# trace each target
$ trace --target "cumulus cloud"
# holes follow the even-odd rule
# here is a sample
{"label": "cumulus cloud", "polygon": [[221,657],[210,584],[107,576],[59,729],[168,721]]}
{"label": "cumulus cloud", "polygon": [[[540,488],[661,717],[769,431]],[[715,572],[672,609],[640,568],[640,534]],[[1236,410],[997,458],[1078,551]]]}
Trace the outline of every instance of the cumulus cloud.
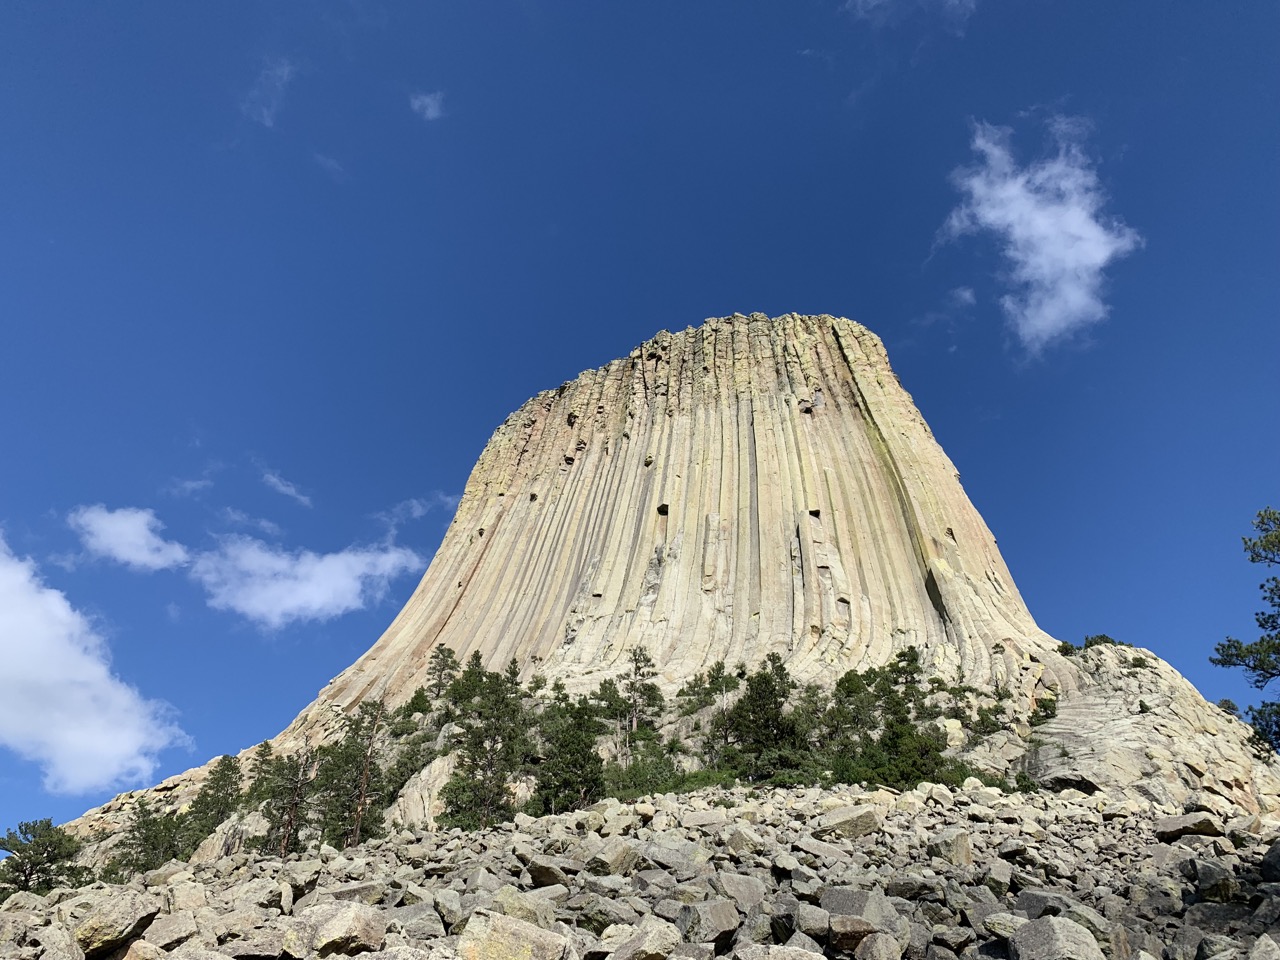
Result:
{"label": "cumulus cloud", "polygon": [[276,118],[283,103],[285,91],[296,75],[296,67],[287,57],[268,59],[241,106],[242,112],[245,116],[267,128],[274,127]]}
{"label": "cumulus cloud", "polygon": [[1105,267],[1141,246],[1140,235],[1117,218],[1103,214],[1106,197],[1092,162],[1083,147],[1084,123],[1059,116],[1049,124],[1055,145],[1052,155],[1021,167],[1012,153],[1010,129],[982,123],[975,124],[971,146],[979,157],[978,163],[955,170],[950,178],[964,198],[945,223],[941,236],[951,240],[967,234],[988,233],[999,242],[1012,290],[1000,300],[1002,308],[1022,344],[1034,355],[1052,342],[1104,319],[1109,311],[1102,298]]}
{"label": "cumulus cloud", "polygon": [[445,115],[443,106],[445,94],[442,90],[429,93],[420,92],[411,95],[409,103],[412,110],[423,119],[427,121],[434,121],[440,119]]}
{"label": "cumulus cloud", "polygon": [[312,504],[311,498],[300,491],[295,484],[285,479],[277,473],[272,471],[266,471],[262,477],[262,482],[271,489],[294,500],[303,506],[310,508]]}
{"label": "cumulus cloud", "polygon": [[198,555],[190,570],[193,578],[206,590],[210,607],[239,613],[261,626],[275,630],[294,622],[331,619],[362,608],[383,598],[391,581],[401,574],[422,568],[424,560],[412,550],[390,544],[372,547],[351,547],[335,553],[319,554],[307,550],[289,551],[244,535],[223,538],[217,550]]}
{"label": "cumulus cloud", "polygon": [[15,556],[0,536],[0,657],[5,665],[0,684],[0,744],[42,768],[45,788],[55,793],[80,793],[152,781],[160,750],[189,742],[172,720],[173,711],[167,704],[147,699],[112,673],[106,643],[83,614],[74,609],[63,593],[44,584],[33,561]]}
{"label": "cumulus cloud", "polygon": [[164,526],[150,509],[132,508],[108,509],[102,504],[78,507],[68,515],[67,522],[78,535],[84,548],[92,555],[113,560],[138,570],[155,571],[181,566],[189,561],[189,553],[183,545],[163,539],[160,534]]}

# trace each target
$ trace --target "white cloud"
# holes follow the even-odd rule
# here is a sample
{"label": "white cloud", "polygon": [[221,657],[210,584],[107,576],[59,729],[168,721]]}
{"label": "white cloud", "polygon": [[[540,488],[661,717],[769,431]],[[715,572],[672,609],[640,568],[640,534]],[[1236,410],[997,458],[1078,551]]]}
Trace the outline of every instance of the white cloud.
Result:
{"label": "white cloud", "polygon": [[211,488],[214,484],[213,479],[202,478],[184,480],[176,479],[166,488],[166,492],[176,497],[195,496]]}
{"label": "white cloud", "polygon": [[222,514],[226,521],[234,526],[255,528],[272,537],[279,537],[283,534],[283,530],[279,524],[265,518],[254,517],[243,511],[236,508],[226,507]]}
{"label": "white cloud", "polygon": [[330,156],[318,152],[313,154],[313,159],[317,166],[335,182],[340,182],[345,179],[346,173],[345,169],[341,163],[336,159]]}
{"label": "white cloud", "polygon": [[1082,148],[1084,126],[1080,121],[1057,117],[1049,124],[1057,148],[1051,156],[1020,167],[1012,155],[1010,129],[976,123],[971,146],[981,157],[977,164],[955,170],[950,179],[965,197],[943,226],[942,236],[953,239],[971,233],[989,233],[999,240],[1013,290],[1001,299],[1002,308],[1023,345],[1034,355],[1052,342],[1104,319],[1108,310],[1101,297],[1105,267],[1141,246],[1141,236],[1118,219],[1101,213],[1106,199],[1091,160]]}
{"label": "white cloud", "polygon": [[409,102],[411,109],[426,121],[434,121],[440,119],[445,115],[443,106],[445,94],[442,90],[425,94],[421,92],[411,95]]}
{"label": "white cloud", "polygon": [[189,742],[173,721],[169,705],[143,698],[139,692],[112,674],[107,646],[85,616],[73,608],[63,593],[43,584],[33,561],[16,557],[0,536],[0,662],[5,663],[0,685],[0,745],[43,768],[45,789],[59,793],[79,793],[152,781],[159,751]]}
{"label": "white cloud", "polygon": [[410,549],[389,544],[381,547],[351,547],[337,553],[319,554],[306,550],[291,552],[250,537],[238,536],[223,539],[217,550],[198,555],[191,569],[192,577],[205,588],[211,608],[236,612],[271,630],[298,621],[327,620],[365,607],[382,599],[394,577],[423,567],[425,561]]}
{"label": "white cloud", "polygon": [[84,548],[94,555],[111,559],[138,570],[155,571],[184,565],[189,559],[188,551],[181,544],[163,539],[159,534],[165,527],[150,509],[132,508],[108,509],[102,504],[76,507],[68,516],[67,523],[78,535]]}
{"label": "white cloud", "polygon": [[973,306],[976,302],[976,294],[972,288],[965,286],[961,286],[951,290],[949,296],[952,305],[959,307],[964,307]]}
{"label": "white cloud", "polygon": [[274,127],[277,116],[282,105],[286,89],[296,75],[296,67],[289,59],[281,57],[268,60],[241,105],[241,110],[245,116],[267,128]]}
{"label": "white cloud", "polygon": [[310,508],[312,504],[311,498],[303,493],[292,483],[273,471],[266,471],[262,478],[262,482],[271,489],[293,499],[303,506]]}
{"label": "white cloud", "polygon": [[843,8],[858,17],[878,23],[882,23],[916,9],[939,12],[954,22],[962,23],[976,10],[977,0],[845,0]]}

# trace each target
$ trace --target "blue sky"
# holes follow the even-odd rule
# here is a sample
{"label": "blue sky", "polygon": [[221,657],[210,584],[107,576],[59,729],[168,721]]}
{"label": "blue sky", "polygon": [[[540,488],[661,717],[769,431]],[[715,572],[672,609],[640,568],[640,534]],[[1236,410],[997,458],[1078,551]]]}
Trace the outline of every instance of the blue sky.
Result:
{"label": "blue sky", "polygon": [[1214,698],[1251,699],[1242,679],[1205,662],[1225,634],[1251,639],[1262,571],[1247,564],[1239,540],[1259,507],[1280,504],[1280,327],[1280,65],[1280,6],[1256,2],[1115,4],[1098,0],[826,0],[628,4],[588,2],[39,3],[0,5],[0,457],[0,827],[38,816],[66,819],[114,794],[272,736],[375,639],[411,591],[439,541],[474,459],[498,422],[531,395],[620,355],[655,332],[738,311],[840,313],[874,329],[996,535],[1032,611],[1046,630],[1065,640],[1100,631],[1157,651]]}

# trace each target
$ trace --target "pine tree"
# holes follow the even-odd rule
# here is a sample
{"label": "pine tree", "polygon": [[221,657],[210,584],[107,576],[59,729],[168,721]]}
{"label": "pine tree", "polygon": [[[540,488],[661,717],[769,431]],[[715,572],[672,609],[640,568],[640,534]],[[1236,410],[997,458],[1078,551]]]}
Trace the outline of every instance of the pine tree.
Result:
{"label": "pine tree", "polygon": [[454,742],[457,752],[456,770],[440,792],[446,809],[440,820],[446,826],[479,829],[509,819],[515,814],[509,788],[510,780],[520,769],[532,749],[529,734],[530,720],[523,705],[521,689],[511,676],[484,671],[479,656],[475,655],[449,689],[448,696],[455,705],[459,730]]}
{"label": "pine tree", "polygon": [[[1262,635],[1257,640],[1247,644],[1230,637],[1217,645],[1210,662],[1219,666],[1242,668],[1251,685],[1262,691],[1280,676],[1280,577],[1270,576],[1259,586],[1269,609],[1255,614],[1255,621]],[[1252,524],[1258,536],[1243,538],[1243,544],[1250,561],[1269,567],[1280,566],[1280,512],[1269,507],[1259,511]],[[1265,745],[1271,753],[1280,749],[1280,703],[1264,702],[1247,710],[1260,745]]]}
{"label": "pine tree", "polygon": [[218,759],[192,802],[181,826],[181,841],[182,859],[189,857],[203,840],[210,835],[239,808],[242,800],[241,789],[242,777],[241,764],[238,758],[227,754]]}
{"label": "pine tree", "polygon": [[545,758],[537,767],[537,786],[528,806],[533,815],[554,814],[581,808],[597,801],[604,793],[603,763],[596,749],[596,739],[601,730],[601,725],[593,706],[585,696],[572,703],[566,698],[548,705],[540,718],[539,729],[544,744]]}
{"label": "pine tree", "polygon": [[120,845],[120,854],[117,859],[118,865],[129,873],[141,873],[155,869],[171,860],[185,858],[183,837],[185,818],[175,813],[157,813],[145,797],[137,800],[132,807],[130,821]]}
{"label": "pine tree", "polygon": [[385,710],[381,701],[365,701],[360,704],[356,713],[346,718],[343,738],[319,749],[314,789],[316,818],[322,841],[342,849],[381,835],[381,822],[373,813],[373,808],[384,795],[385,781],[379,757],[385,738]]}
{"label": "pine tree", "polygon": [[261,747],[255,757],[255,784],[250,796],[259,801],[261,812],[268,822],[268,831],[263,840],[263,847],[281,857],[301,849],[301,833],[310,825],[315,804],[314,783],[316,772],[316,751],[306,743],[296,754],[277,756]]}
{"label": "pine tree", "polygon": [[0,849],[11,855],[0,861],[0,903],[14,892],[23,891],[44,895],[59,886],[76,886],[89,881],[89,872],[72,861],[81,848],[81,842],[54,825],[49,818],[33,821],[20,822],[16,831],[11,828],[0,838]]}
{"label": "pine tree", "polygon": [[448,646],[442,645],[434,648],[428,660],[427,673],[428,679],[427,690],[433,701],[438,701],[458,674],[461,666],[454,651]]}

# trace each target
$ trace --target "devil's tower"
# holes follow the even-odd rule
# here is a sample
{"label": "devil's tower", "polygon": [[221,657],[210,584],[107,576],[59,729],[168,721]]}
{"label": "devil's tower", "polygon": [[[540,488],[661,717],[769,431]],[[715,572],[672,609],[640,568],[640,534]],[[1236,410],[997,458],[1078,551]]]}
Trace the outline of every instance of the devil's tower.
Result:
{"label": "devil's tower", "polygon": [[1246,727],[1210,706],[1168,665],[1146,657],[1147,671],[1129,670],[1124,653],[1098,652],[1086,663],[1064,656],[1028,613],[987,527],[963,491],[958,476],[894,374],[878,338],[857,323],[829,316],[716,318],[678,333],[660,333],[631,354],[530,400],[500,426],[481,455],[439,552],[409,602],[374,646],[321,692],[280,739],[326,738],[339,712],[370,696],[401,703],[423,682],[431,649],[447,644],[464,660],[476,651],[491,670],[515,662],[580,691],[621,670],[631,649],[645,646],[669,689],[717,660],[752,666],[776,651],[800,681],[832,682],[847,670],[885,664],[898,650],[917,646],[928,673],[999,698],[1025,718],[1045,697],[1057,697],[1059,717],[1031,733],[1025,725],[990,738],[978,756],[996,770],[1033,761],[1042,780],[1086,788],[1141,785],[1155,798],[1176,803],[1194,794],[1254,808],[1274,802],[1280,783],[1245,748]]}
{"label": "devil's tower", "polygon": [[624,358],[532,399],[500,426],[477,463],[443,544],[415,594],[378,643],[325,691],[323,698],[345,703],[384,686],[394,700],[424,682],[428,653],[437,643],[451,646],[463,660],[477,650],[491,669],[501,669],[512,658],[574,688],[621,668],[632,647],[645,646],[673,684],[719,660],[752,664],[777,651],[800,679],[832,679],[852,667],[882,663],[896,651],[915,644],[934,667],[985,682],[994,670],[992,648],[1000,643],[1014,656],[1057,646],[1035,627],[987,528],[959,485],[957,474],[890,369],[880,340],[859,324],[831,317],[723,318],[674,334],[662,333]]}

